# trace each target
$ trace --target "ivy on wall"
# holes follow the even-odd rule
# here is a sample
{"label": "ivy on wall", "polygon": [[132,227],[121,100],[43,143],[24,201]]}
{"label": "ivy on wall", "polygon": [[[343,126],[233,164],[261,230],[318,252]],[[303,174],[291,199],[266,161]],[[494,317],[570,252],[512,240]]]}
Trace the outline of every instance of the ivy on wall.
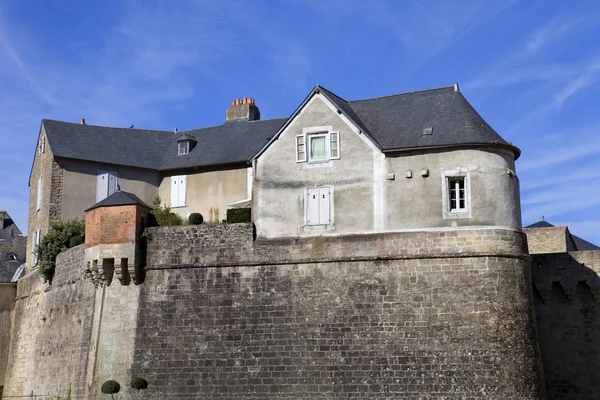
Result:
{"label": "ivy on wall", "polygon": [[38,267],[43,278],[44,282],[51,282],[54,275],[56,258],[61,252],[67,249],[78,245],[84,243],[85,229],[85,225],[84,221],[75,219],[66,221],[60,220],[56,220],[51,223],[51,229],[49,233],[44,236],[37,248]]}

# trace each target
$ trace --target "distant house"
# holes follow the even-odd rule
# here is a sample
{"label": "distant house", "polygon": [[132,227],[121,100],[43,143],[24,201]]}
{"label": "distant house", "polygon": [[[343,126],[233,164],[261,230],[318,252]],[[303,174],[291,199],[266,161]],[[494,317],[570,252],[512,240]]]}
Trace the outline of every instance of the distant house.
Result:
{"label": "distant house", "polygon": [[9,215],[7,211],[0,211],[0,283],[14,282],[21,277],[24,271],[20,267],[25,264],[26,256],[26,238],[21,232]]}
{"label": "distant house", "polygon": [[[491,226],[520,229],[519,183],[515,171],[515,161],[521,151],[504,140],[481,118],[455,86],[361,100],[347,101],[317,85],[289,118],[262,120],[253,99],[235,100],[227,110],[225,124],[181,132],[158,131],[104,127],[47,120],[42,122],[30,178],[29,247],[31,255],[53,219],[83,218],[85,210],[120,189],[134,194],[150,205],[157,195],[177,214],[186,217],[192,212],[201,212],[207,221],[219,209],[219,219],[224,219],[227,207],[252,207],[258,236],[268,238],[287,236],[336,235],[389,231]],[[29,257],[29,267],[36,265],[35,257]]]}

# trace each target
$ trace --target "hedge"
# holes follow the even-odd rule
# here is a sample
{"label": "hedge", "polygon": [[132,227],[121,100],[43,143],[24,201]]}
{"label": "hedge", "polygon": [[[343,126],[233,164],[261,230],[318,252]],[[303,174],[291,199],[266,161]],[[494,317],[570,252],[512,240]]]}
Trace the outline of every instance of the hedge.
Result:
{"label": "hedge", "polygon": [[244,223],[251,222],[251,208],[233,208],[227,210],[227,223]]}

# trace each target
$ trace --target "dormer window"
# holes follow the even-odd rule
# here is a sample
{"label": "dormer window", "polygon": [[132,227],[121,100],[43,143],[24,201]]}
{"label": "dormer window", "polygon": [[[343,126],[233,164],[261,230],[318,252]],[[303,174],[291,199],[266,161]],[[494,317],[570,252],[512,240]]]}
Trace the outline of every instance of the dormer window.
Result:
{"label": "dormer window", "polygon": [[182,155],[190,153],[189,152],[190,142],[186,140],[187,141],[180,141],[178,144],[178,155]]}
{"label": "dormer window", "polygon": [[178,155],[182,155],[189,154],[190,152],[194,147],[196,143],[196,139],[193,135],[183,134],[177,139],[177,143]]}

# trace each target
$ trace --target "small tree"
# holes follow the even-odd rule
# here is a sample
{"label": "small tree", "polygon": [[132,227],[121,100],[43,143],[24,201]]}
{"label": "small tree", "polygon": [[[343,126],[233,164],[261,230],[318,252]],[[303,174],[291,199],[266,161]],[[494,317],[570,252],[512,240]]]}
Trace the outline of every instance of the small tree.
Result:
{"label": "small tree", "polygon": [[61,252],[84,242],[85,228],[84,221],[75,219],[67,221],[58,220],[52,221],[50,231],[41,241],[36,250],[37,257],[38,261],[37,265],[43,278],[44,282],[51,282],[54,275],[56,258]]}
{"label": "small tree", "polygon": [[117,381],[113,380],[107,380],[102,384],[101,389],[102,393],[106,394],[110,394],[112,399],[114,399],[114,394],[118,393],[120,390],[120,385]]}
{"label": "small tree", "polygon": [[183,221],[181,217],[175,213],[171,212],[169,207],[165,205],[161,207],[161,199],[157,196],[152,204],[152,208],[150,213],[154,218],[158,226],[165,226],[182,225]]}
{"label": "small tree", "polygon": [[148,384],[147,380],[141,377],[137,377],[131,380],[131,387],[136,390],[138,391],[138,396],[141,397],[141,393],[140,390],[144,390],[148,388]]}

